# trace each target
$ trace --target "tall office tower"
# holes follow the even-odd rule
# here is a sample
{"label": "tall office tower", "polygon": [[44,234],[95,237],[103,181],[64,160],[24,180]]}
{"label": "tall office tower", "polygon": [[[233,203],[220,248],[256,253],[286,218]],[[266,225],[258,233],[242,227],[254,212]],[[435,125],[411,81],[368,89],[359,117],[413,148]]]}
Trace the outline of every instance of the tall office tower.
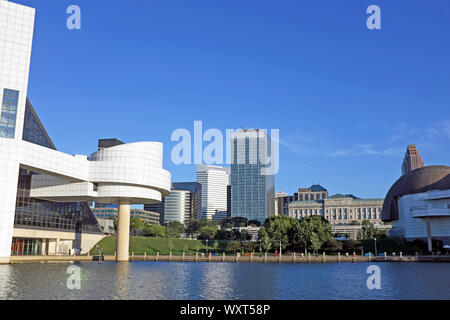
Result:
{"label": "tall office tower", "polygon": [[186,190],[190,192],[190,198],[191,202],[189,211],[190,211],[188,219],[200,219],[202,212],[202,187],[200,183],[196,182],[173,182],[172,185],[172,190]]}
{"label": "tall office tower", "polygon": [[413,170],[420,168],[424,166],[424,162],[423,162],[419,153],[415,145],[408,145],[402,165],[402,175],[404,175]]}
{"label": "tall office tower", "polygon": [[164,214],[164,223],[172,222],[177,221],[183,224],[189,219],[190,215],[191,196],[191,192],[187,190],[172,190],[169,195],[165,197]]}
{"label": "tall office tower", "polygon": [[144,206],[144,210],[159,213],[159,221],[160,225],[163,225],[164,223],[165,201],[165,197],[163,197],[161,201],[161,202],[150,204],[145,204]]}
{"label": "tall office tower", "polygon": [[[185,222],[190,219],[200,219],[202,212],[202,188],[200,183],[194,182],[174,182],[172,185],[171,192],[169,196],[164,197],[160,203],[150,204],[144,205],[144,210],[156,212],[160,214],[160,224],[163,224],[168,221],[174,221]],[[187,198],[190,203],[184,203]],[[184,191],[180,193],[174,191]],[[170,209],[169,213],[165,210]],[[169,204],[165,203],[170,200]],[[165,217],[167,213],[169,216]],[[186,191],[189,194],[185,194]],[[181,197],[185,197],[182,200]]]}
{"label": "tall office tower", "polygon": [[202,218],[210,219],[211,221],[213,215],[218,211],[227,211],[227,187],[229,184],[230,168],[210,165],[197,165],[197,182],[201,184],[202,188]]}
{"label": "tall office tower", "polygon": [[274,181],[274,175],[264,175],[262,169],[267,167],[268,151],[271,151],[271,142],[266,130],[253,129],[249,130],[242,129],[232,134],[231,141],[231,213],[232,217],[244,217],[250,220],[257,220],[264,224],[265,219],[275,214]]}
{"label": "tall office tower", "polygon": [[227,188],[227,218],[231,218],[231,185],[228,185]]}

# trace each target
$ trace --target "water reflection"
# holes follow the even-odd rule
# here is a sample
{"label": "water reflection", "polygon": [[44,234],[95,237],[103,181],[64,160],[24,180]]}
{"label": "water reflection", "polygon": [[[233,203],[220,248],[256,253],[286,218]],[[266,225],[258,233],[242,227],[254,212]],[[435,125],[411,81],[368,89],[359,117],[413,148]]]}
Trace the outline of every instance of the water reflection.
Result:
{"label": "water reflection", "polygon": [[111,282],[115,282],[115,291],[116,297],[114,298],[121,299],[127,299],[127,298],[129,294],[129,288],[131,287],[130,282],[130,263],[126,262],[120,262],[116,264],[115,272],[115,276],[111,278]]}
{"label": "water reflection", "polygon": [[67,285],[69,263],[35,263],[11,265],[0,265],[0,299],[171,299],[186,300],[209,299],[351,299],[450,299],[450,272],[450,263],[379,263],[381,270],[381,290],[369,290],[366,285],[368,263],[282,264],[157,262],[148,261],[125,263],[105,262],[101,264],[89,262],[73,263],[80,268],[81,280],[81,289],[70,290]]}

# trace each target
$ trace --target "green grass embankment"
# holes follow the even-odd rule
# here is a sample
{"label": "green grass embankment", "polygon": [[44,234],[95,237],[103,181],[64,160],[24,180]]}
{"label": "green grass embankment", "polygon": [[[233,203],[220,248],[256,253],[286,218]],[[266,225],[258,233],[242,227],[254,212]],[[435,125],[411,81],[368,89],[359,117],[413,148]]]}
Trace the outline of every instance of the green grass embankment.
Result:
{"label": "green grass embankment", "polygon": [[[172,254],[177,255],[181,255],[184,251],[186,255],[194,255],[198,248],[200,253],[206,251],[206,241],[202,240],[175,239],[167,238],[157,238],[137,236],[130,236],[130,253],[134,252],[135,255],[144,255],[144,251],[148,255],[154,255],[158,252],[162,255],[168,255],[170,252],[169,245],[169,241],[173,242],[174,248]],[[116,237],[109,236],[102,239],[97,245],[102,248],[105,255],[114,255],[116,248]],[[208,252],[216,252],[213,246],[214,240],[208,242]],[[217,252],[221,252],[222,247],[227,245],[221,241],[217,241],[220,245]],[[95,246],[90,252],[91,255],[97,255],[98,251]]]}

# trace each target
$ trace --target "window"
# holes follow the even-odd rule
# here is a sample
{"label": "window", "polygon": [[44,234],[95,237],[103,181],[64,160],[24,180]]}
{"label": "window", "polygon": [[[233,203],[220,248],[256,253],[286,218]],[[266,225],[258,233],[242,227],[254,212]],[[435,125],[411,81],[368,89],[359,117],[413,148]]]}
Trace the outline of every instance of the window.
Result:
{"label": "window", "polygon": [[7,89],[4,89],[3,94],[3,99],[1,108],[0,121],[0,137],[9,138],[14,138],[15,132],[16,120],[18,101],[19,95],[19,91]]}

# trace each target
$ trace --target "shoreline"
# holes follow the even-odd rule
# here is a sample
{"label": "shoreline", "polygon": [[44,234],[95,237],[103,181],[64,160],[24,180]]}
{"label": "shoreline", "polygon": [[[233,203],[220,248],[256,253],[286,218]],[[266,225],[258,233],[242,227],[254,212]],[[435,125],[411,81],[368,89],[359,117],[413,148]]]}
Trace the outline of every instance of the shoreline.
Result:
{"label": "shoreline", "polygon": [[[284,256],[280,257],[274,256],[261,257],[257,256],[212,256],[208,257],[184,256],[179,255],[175,256],[147,255],[130,255],[129,262],[137,261],[192,262],[212,262],[257,263],[348,263],[371,262],[450,262],[450,256],[386,256],[371,257],[363,256],[321,256],[323,255],[309,257],[289,256]],[[9,259],[9,264],[31,263],[36,262],[42,263],[49,262],[74,262],[78,261],[89,262],[99,262],[99,256],[14,256]],[[103,261],[115,261],[115,255],[103,256]]]}

